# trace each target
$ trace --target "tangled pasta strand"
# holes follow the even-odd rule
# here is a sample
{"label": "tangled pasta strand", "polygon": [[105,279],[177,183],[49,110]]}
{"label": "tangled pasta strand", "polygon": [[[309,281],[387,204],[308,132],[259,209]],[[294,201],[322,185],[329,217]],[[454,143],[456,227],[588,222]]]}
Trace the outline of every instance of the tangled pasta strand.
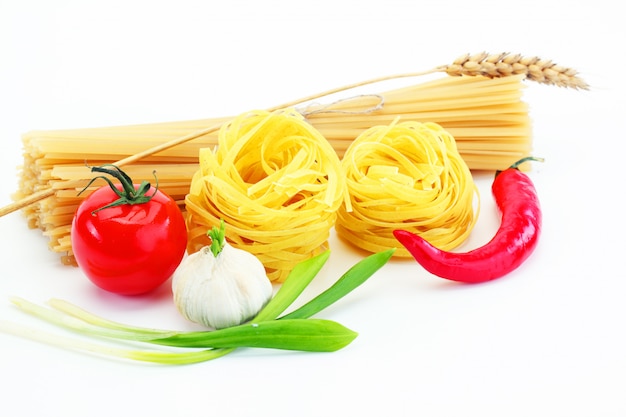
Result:
{"label": "tangled pasta strand", "polygon": [[[358,247],[370,252],[376,252],[399,246],[393,234],[393,229],[405,229],[420,235],[437,247],[449,250],[459,245],[468,237],[478,217],[479,205],[478,191],[473,181],[471,173],[458,151],[453,137],[438,124],[409,121],[400,123],[396,120],[393,124],[373,127],[364,132],[350,145],[345,154],[342,163],[346,176],[350,203],[339,208],[336,228],[338,236]],[[398,248],[394,255],[400,257],[410,257],[405,248]],[[478,203],[475,210],[474,205],[475,196]]]}
{"label": "tangled pasta strand", "polygon": [[188,216],[189,243],[188,250],[191,254],[210,242],[205,233],[222,219],[227,223],[226,236],[233,246],[246,250],[257,256],[264,265],[271,281],[282,282],[297,263],[313,256],[326,249],[330,230],[335,224],[337,211],[347,194],[339,158],[329,142],[294,109],[286,109],[272,112],[254,111],[240,115],[219,130],[217,149],[204,148],[200,152],[200,165],[191,182],[190,191],[185,200]]}

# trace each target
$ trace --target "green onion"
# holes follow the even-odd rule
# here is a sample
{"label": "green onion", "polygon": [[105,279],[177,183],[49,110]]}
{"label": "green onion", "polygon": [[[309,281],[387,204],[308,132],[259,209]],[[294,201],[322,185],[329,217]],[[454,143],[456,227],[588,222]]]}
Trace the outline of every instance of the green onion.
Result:
{"label": "green onion", "polygon": [[289,307],[310,283],[319,272],[328,259],[331,251],[326,251],[321,254],[299,263],[292,269],[276,294],[252,321],[256,322],[275,319]]}
{"label": "green onion", "polygon": [[105,345],[88,342],[78,339],[66,337],[27,328],[5,321],[0,321],[0,331],[61,348],[92,353],[108,357],[115,357],[137,361],[141,361],[166,365],[172,365],[191,364],[216,359],[232,352],[235,348],[227,349],[211,349],[196,351],[169,352],[167,351],[153,351],[126,349],[117,348]]}
{"label": "green onion", "polygon": [[17,297],[10,299],[22,311],[54,324],[84,335],[114,340],[138,342],[151,347],[168,347],[176,351],[122,349],[31,330],[6,322],[0,322],[0,331],[61,347],[134,360],[162,364],[190,364],[219,358],[238,348],[264,348],[318,352],[332,352],[347,346],[356,338],[357,333],[332,320],[310,318],[346,295],[366,281],[390,259],[394,249],[367,256],[348,270],[336,283],[301,307],[286,315],[280,316],[300,295],[322,268],[328,259],[330,252],[326,251],[296,265],[273,298],[257,316],[249,323],[213,331],[176,331],[155,329],[128,325],[105,319],[84,310],[66,301],[52,298],[49,303],[52,308],[42,307]]}
{"label": "green onion", "polygon": [[12,297],[11,301],[22,310],[52,323],[81,332],[99,332],[99,335],[112,337],[123,338],[125,334],[129,339],[136,340],[149,340],[160,337],[166,337],[180,332],[168,330],[161,330],[127,325],[102,318],[86,311],[66,301],[58,299],[51,299],[47,303],[56,310],[47,309],[17,297]]}
{"label": "green onion", "polygon": [[274,320],[240,325],[213,331],[180,333],[166,338],[150,340],[150,343],[160,344],[170,346],[204,348],[226,348],[249,347],[318,352],[329,352],[341,349],[349,344],[358,334],[340,324],[330,320],[316,319],[294,319],[292,320]]}
{"label": "green onion", "polygon": [[57,309],[51,309],[40,306],[18,297],[12,297],[11,301],[23,311],[48,322],[83,334],[108,338],[138,341],[148,341],[160,338],[165,338],[180,333],[176,331],[151,329],[127,325],[106,320],[87,312],[68,302],[54,299],[49,302]]}
{"label": "green onion", "polygon": [[286,319],[307,318],[316,314],[334,303],[362,284],[385,264],[391,257],[396,249],[391,249],[386,251],[380,252],[369,256],[358,263],[351,268],[332,286],[309,302],[292,312],[279,318]]}

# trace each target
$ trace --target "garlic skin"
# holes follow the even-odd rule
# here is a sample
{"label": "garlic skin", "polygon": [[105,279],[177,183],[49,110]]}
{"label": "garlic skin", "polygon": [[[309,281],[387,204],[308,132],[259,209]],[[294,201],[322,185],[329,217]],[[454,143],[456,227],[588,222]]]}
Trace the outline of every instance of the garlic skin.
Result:
{"label": "garlic skin", "polygon": [[190,321],[215,329],[225,328],[241,324],[253,318],[271,299],[273,292],[273,286],[267,276],[263,264],[252,254],[244,250],[238,249],[225,242],[222,249],[216,257],[207,245],[199,251],[187,256],[181,263],[172,277],[172,288],[175,305],[181,314]]}

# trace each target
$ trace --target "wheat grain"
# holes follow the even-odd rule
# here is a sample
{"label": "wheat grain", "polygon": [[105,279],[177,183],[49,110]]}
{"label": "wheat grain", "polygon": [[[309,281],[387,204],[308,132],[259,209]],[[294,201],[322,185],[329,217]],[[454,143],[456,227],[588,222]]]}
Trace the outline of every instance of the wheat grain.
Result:
{"label": "wheat grain", "polygon": [[523,75],[530,80],[545,84],[576,89],[589,90],[589,85],[580,78],[576,70],[555,64],[549,60],[544,60],[537,57],[525,57],[519,54],[512,55],[508,53],[490,54],[485,52],[473,55],[467,54],[458,58],[450,65],[444,65],[438,69],[452,76],[460,76],[464,75],[475,76],[482,76],[493,78],[514,75]]}

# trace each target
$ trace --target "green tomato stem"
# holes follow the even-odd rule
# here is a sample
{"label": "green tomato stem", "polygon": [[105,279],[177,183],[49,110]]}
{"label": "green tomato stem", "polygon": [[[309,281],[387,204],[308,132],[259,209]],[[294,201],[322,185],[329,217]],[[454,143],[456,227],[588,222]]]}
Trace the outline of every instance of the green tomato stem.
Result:
{"label": "green tomato stem", "polygon": [[[91,184],[98,179],[102,179],[106,181],[111,189],[118,197],[118,199],[108,204],[93,211],[92,215],[101,210],[126,204],[131,205],[148,203],[158,192],[158,179],[154,170],[153,174],[156,182],[155,189],[152,195],[145,195],[150,190],[151,186],[148,181],[143,181],[135,190],[135,186],[131,178],[117,166],[112,164],[105,164],[101,166],[91,167],[91,171],[107,174],[118,180],[122,186],[122,191],[117,188],[110,179],[105,176],[97,176],[91,179],[87,185],[79,192],[79,195],[92,185]],[[112,169],[106,168],[111,167]]]}

